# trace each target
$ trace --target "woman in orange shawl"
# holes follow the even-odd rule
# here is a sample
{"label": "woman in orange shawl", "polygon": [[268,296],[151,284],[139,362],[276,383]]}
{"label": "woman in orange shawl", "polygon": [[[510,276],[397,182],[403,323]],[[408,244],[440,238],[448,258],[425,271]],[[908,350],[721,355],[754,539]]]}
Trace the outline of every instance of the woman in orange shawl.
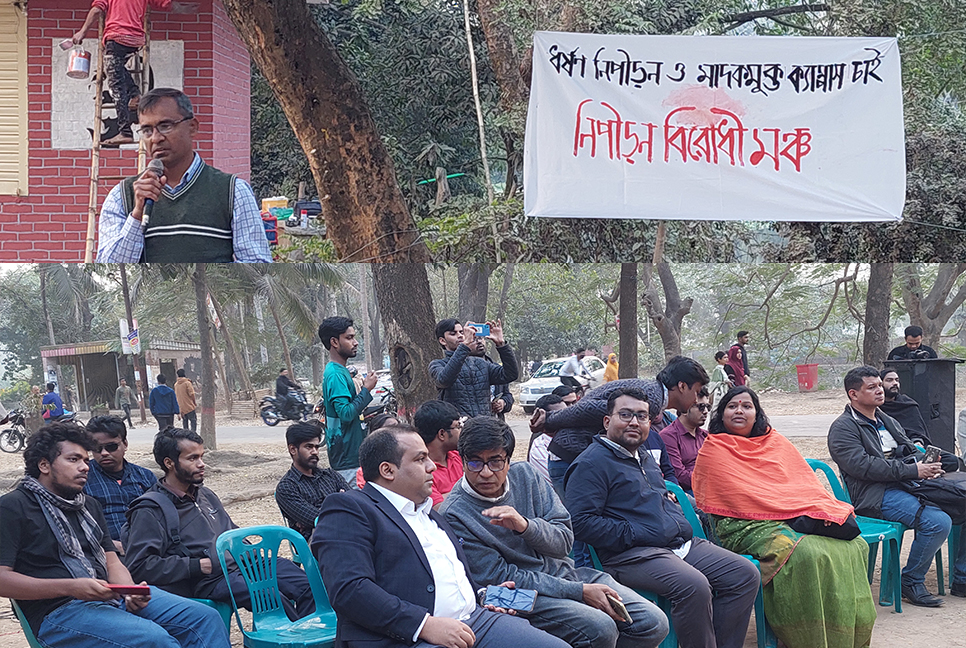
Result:
{"label": "woman in orange shawl", "polygon": [[800,453],[787,439],[771,428],[754,391],[744,385],[730,389],[718,403],[709,428],[710,434],[699,453],[692,478],[697,506],[710,515],[719,544],[737,553],[751,555],[760,561],[764,591],[765,615],[779,639],[790,648],[868,648],[876,613],[866,573],[868,546],[858,534],[851,505],[835,499],[819,481]]}

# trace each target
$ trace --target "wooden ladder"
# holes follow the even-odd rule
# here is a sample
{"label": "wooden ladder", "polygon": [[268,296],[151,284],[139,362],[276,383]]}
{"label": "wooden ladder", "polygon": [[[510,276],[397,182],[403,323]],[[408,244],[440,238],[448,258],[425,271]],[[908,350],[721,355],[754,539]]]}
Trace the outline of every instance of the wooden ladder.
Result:
{"label": "wooden ladder", "polygon": [[[98,185],[101,180],[121,180],[128,176],[100,176],[100,167],[101,135],[103,123],[103,109],[115,107],[103,102],[104,83],[106,76],[104,65],[104,15],[99,19],[97,65],[95,75],[95,114],[91,155],[91,168],[86,241],[85,246],[84,263],[92,263],[94,254],[97,216]],[[145,44],[139,55],[135,55],[135,65],[132,75],[140,87],[141,96],[149,91],[150,75],[150,10],[146,8],[144,19]],[[138,173],[144,172],[146,164],[146,149],[145,140],[139,138],[138,145],[137,168]]]}

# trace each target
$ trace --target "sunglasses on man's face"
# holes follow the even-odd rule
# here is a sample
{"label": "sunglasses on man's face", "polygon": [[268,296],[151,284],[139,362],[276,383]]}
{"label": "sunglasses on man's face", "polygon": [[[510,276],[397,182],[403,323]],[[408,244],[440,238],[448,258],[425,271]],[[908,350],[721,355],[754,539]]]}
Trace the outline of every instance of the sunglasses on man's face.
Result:
{"label": "sunglasses on man's face", "polygon": [[710,405],[705,403],[700,403],[702,404],[697,404],[693,406],[697,408],[701,411],[705,412],[709,411],[711,407]]}
{"label": "sunglasses on man's face", "polygon": [[112,453],[118,450],[120,443],[116,442],[112,442],[98,446],[97,453],[99,454],[105,451]]}

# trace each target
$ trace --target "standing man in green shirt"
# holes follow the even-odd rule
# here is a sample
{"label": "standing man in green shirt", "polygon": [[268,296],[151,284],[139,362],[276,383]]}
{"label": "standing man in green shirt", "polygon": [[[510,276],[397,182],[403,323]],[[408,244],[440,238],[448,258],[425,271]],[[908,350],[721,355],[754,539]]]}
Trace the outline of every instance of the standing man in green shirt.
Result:
{"label": "standing man in green shirt", "polygon": [[326,420],[326,442],[329,466],[341,474],[353,489],[357,489],[355,475],[359,465],[359,448],[364,437],[361,415],[366,406],[372,401],[371,390],[375,387],[377,379],[375,372],[371,372],[363,381],[363,388],[357,393],[351,375],[346,366],[348,359],[356,356],[358,345],[352,319],[340,316],[325,318],[319,328],[320,339],[329,353],[330,360],[326,365],[323,376],[323,392]]}

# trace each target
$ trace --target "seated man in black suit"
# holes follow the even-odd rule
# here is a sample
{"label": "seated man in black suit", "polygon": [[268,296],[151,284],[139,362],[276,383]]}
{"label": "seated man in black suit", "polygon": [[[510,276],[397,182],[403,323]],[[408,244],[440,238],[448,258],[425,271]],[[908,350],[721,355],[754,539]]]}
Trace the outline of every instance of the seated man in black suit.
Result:
{"label": "seated man in black suit", "polygon": [[523,646],[530,648],[568,648],[565,642],[533,627],[524,619],[482,608],[460,544],[448,523],[431,507],[432,473],[436,467],[416,429],[402,425],[386,427],[368,436],[360,447],[360,462],[367,484],[361,492],[333,493],[324,500],[312,544],[332,606],[339,616],[336,644],[350,648],[379,648],[444,646],[448,648]]}

